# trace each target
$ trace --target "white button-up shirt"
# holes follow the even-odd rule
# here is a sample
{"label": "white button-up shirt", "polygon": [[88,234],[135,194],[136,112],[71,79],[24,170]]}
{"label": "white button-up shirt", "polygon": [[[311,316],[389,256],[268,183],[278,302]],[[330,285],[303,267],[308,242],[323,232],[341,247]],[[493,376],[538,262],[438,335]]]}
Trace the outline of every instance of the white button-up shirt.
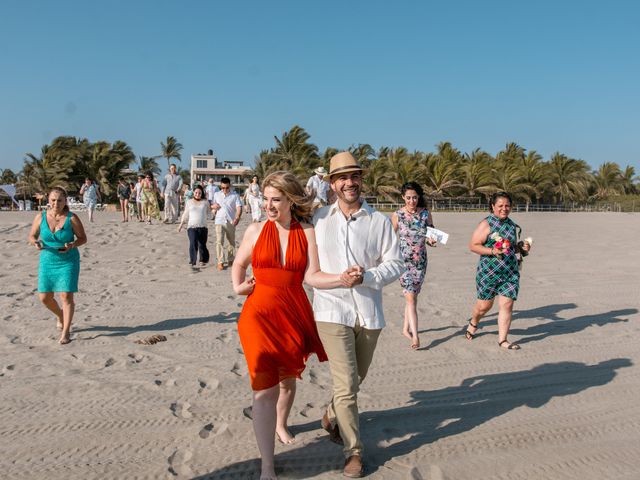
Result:
{"label": "white button-up shirt", "polygon": [[236,216],[236,207],[242,207],[242,202],[239,196],[236,192],[232,191],[226,195],[223,191],[219,191],[214,194],[214,203],[217,203],[221,208],[217,210],[215,218],[215,224],[222,224],[233,223]]}
{"label": "white button-up shirt", "polygon": [[400,253],[398,241],[389,218],[372,208],[364,201],[361,208],[347,220],[336,203],[317,210],[313,218],[318,249],[320,268],[323,272],[337,274],[356,264],[364,268],[363,283],[352,288],[338,288],[327,290],[314,289],[313,309],[316,321],[334,323],[355,327],[358,314],[363,327],[369,329],[382,329],[385,325],[382,303],[382,287],[397,279],[405,270],[404,263]]}

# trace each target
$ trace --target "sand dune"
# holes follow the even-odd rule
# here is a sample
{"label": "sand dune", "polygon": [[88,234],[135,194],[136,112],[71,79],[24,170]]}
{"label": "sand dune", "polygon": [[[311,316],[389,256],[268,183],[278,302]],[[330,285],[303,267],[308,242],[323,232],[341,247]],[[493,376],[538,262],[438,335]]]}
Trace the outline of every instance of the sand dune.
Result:
{"label": "sand dune", "polygon": [[[430,250],[429,272],[419,303],[422,350],[414,352],[401,334],[403,306],[400,285],[394,284],[384,291],[387,325],[359,398],[367,468],[371,479],[637,479],[640,471],[640,381],[638,336],[640,315],[640,214],[521,214],[512,216],[535,241],[534,252],[526,261],[511,337],[524,347],[517,353],[498,349],[495,311],[486,318],[476,340],[467,343],[461,334],[474,299],[474,274],[477,257],[466,250],[469,236],[482,214],[435,214],[436,226],[452,234],[448,246]],[[96,224],[85,224],[90,242],[81,248],[82,268],[71,344],[58,346],[55,322],[36,298],[38,252],[26,243],[33,213],[0,213],[0,237],[3,247],[0,300],[0,468],[2,478],[29,479],[206,479],[257,478],[259,469],[251,422],[241,412],[251,399],[248,376],[235,325],[243,300],[232,293],[229,274],[209,267],[194,271],[187,265],[187,237],[168,225],[121,224],[116,214],[98,213]],[[341,449],[328,441],[318,422],[332,389],[329,369],[313,359],[305,372],[291,416],[296,444],[275,446],[281,479],[341,478]],[[154,334],[166,335],[167,341],[148,346],[133,343]],[[214,253],[213,231],[208,244]]]}

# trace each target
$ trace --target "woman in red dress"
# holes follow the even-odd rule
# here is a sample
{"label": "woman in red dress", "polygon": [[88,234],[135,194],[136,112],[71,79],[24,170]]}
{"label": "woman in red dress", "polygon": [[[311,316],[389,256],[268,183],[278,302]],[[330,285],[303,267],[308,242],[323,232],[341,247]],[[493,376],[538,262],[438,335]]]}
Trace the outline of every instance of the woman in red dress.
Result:
{"label": "woman in red dress", "polygon": [[[262,460],[261,480],[276,478],[274,467],[274,445],[276,436],[282,443],[292,443],[294,439],[287,427],[287,420],[295,396],[296,382],[304,369],[307,358],[314,352],[320,361],[326,361],[327,357],[317,332],[312,309],[302,285],[303,281],[316,288],[352,287],[356,279],[355,268],[340,274],[326,274],[320,271],[314,229],[310,224],[300,222],[311,217],[313,198],[307,196],[301,184],[293,174],[286,172],[275,172],[263,181],[263,195],[267,221],[252,224],[247,228],[233,264],[232,277],[234,290],[237,295],[248,295],[238,322],[238,329],[249,371],[253,396],[252,414],[255,434]],[[253,276],[246,279],[246,269],[252,264]]]}

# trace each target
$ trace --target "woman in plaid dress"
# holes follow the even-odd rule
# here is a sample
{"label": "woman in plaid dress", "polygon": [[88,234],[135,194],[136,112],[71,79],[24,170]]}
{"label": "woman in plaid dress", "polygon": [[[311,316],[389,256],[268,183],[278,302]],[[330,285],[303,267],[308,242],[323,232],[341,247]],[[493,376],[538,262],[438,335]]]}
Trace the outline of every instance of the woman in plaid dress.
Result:
{"label": "woman in plaid dress", "polygon": [[[500,347],[511,350],[516,350],[521,348],[515,343],[510,343],[507,338],[512,318],[513,303],[517,299],[519,288],[519,272],[516,254],[518,250],[527,255],[531,246],[525,242],[518,245],[517,232],[519,228],[509,217],[512,202],[509,194],[505,192],[497,192],[491,196],[490,206],[492,214],[480,222],[473,234],[470,243],[470,250],[480,256],[476,276],[477,299],[465,335],[468,340],[473,339],[479,326],[479,320],[492,308],[496,295],[498,299],[499,308],[498,319],[498,343]],[[507,246],[502,244],[505,240],[509,242]]]}

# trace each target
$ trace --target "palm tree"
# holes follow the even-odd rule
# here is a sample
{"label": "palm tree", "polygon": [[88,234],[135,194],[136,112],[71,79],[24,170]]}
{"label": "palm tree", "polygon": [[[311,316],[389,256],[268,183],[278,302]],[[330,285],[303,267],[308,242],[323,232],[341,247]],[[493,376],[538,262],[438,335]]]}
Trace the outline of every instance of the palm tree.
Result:
{"label": "palm tree", "polygon": [[283,133],[281,138],[274,136],[276,147],[270,151],[270,159],[274,161],[277,165],[277,169],[290,171],[300,177],[308,176],[312,170],[318,166],[321,162],[318,152],[318,147],[308,141],[311,136],[302,128],[296,125],[289,130]]}
{"label": "palm tree", "polygon": [[517,168],[524,184],[528,187],[525,198],[526,202],[526,211],[528,211],[530,203],[534,199],[539,200],[549,184],[548,166],[542,160],[542,156],[534,150],[530,150],[521,160]]}
{"label": "palm tree", "polygon": [[383,160],[378,160],[371,163],[363,172],[363,194],[366,196],[372,196],[378,198],[382,197],[389,201],[394,201],[398,193],[398,189],[392,185],[393,181],[393,177],[386,164]]}
{"label": "palm tree", "polygon": [[586,199],[588,183],[588,166],[585,161],[580,160],[570,159],[566,155],[555,152],[551,158],[549,163],[550,179],[549,191],[553,195],[555,200],[563,203],[576,200]]}
{"label": "palm tree", "polygon": [[446,195],[460,186],[460,182],[456,179],[456,174],[458,167],[457,162],[452,162],[450,156],[446,156],[427,154],[426,167],[426,185],[425,192],[432,197],[441,197]]}
{"label": "palm tree", "polygon": [[376,163],[381,162],[386,166],[388,172],[387,176],[388,180],[389,192],[393,192],[399,196],[403,184],[410,181],[415,181],[421,184],[424,180],[423,170],[419,169],[416,159],[403,147],[393,149],[389,149],[384,157],[380,157]]}
{"label": "palm tree", "polygon": [[606,162],[600,166],[597,171],[593,173],[594,198],[599,200],[608,198],[609,196],[624,193],[624,186],[622,180],[622,173],[617,163]]}
{"label": "palm tree", "polygon": [[31,165],[30,177],[33,182],[31,187],[37,191],[46,192],[56,185],[64,188],[68,188],[68,182],[69,174],[73,167],[72,161],[66,158],[57,155],[46,145],[42,147],[40,156],[38,157],[30,153],[26,154],[27,158],[25,161]]}
{"label": "palm tree", "polygon": [[161,142],[161,156],[167,159],[167,169],[169,169],[172,157],[181,162],[181,152],[183,148],[182,144],[177,141],[175,137],[171,136],[167,136],[166,143]]}
{"label": "palm tree", "polygon": [[160,157],[152,156],[139,156],[138,160],[139,170],[141,172],[151,172],[154,176],[158,176],[161,172],[161,170],[156,159]]}
{"label": "palm tree", "polygon": [[468,196],[473,197],[480,193],[486,193],[491,189],[490,185],[492,180],[491,171],[491,164],[492,158],[488,153],[477,148],[470,155],[464,154],[457,171],[458,182]]}
{"label": "palm tree", "polygon": [[261,180],[274,171],[278,170],[277,163],[275,160],[273,160],[271,152],[268,150],[261,150],[261,151],[255,160],[255,166],[253,170],[252,175],[257,175]]}
{"label": "palm tree", "polygon": [[17,176],[11,169],[7,168],[2,170],[2,174],[0,176],[0,183],[3,184],[15,184],[17,181]]}
{"label": "palm tree", "polygon": [[632,166],[627,166],[622,173],[621,181],[623,190],[625,194],[634,194],[638,192],[638,187],[636,183],[639,179],[635,174],[635,168]]}

